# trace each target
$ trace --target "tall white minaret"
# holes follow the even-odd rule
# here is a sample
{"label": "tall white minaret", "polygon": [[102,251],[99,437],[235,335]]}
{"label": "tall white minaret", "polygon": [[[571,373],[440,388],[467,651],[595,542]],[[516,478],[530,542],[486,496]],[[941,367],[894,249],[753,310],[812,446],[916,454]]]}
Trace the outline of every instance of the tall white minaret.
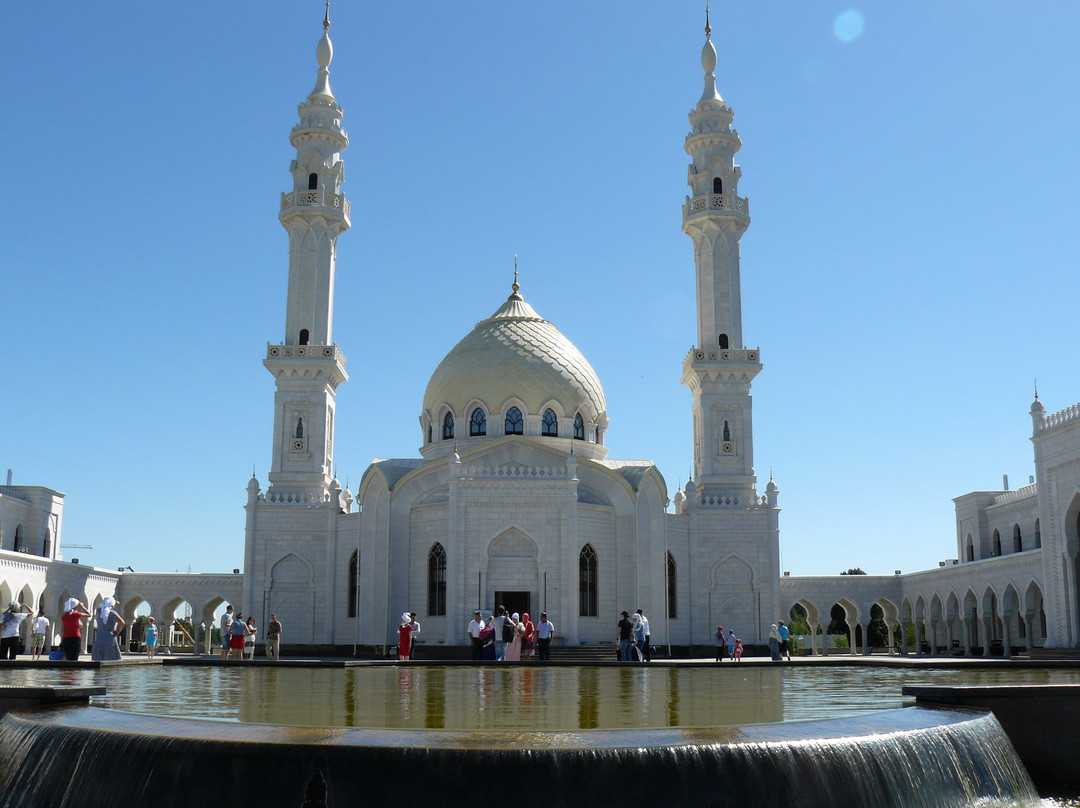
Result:
{"label": "tall white minaret", "polygon": [[743,343],[740,283],[740,239],[750,223],[748,199],[737,195],[741,169],[733,160],[742,143],[732,126],[733,114],[717,91],[714,71],[717,59],[706,9],[706,40],[700,57],[704,73],[704,92],[689,116],[691,127],[684,146],[692,161],[688,169],[688,183],[692,192],[683,205],[683,230],[693,241],[696,270],[697,344],[684,359],[682,382],[690,388],[693,398],[694,470],[698,502],[740,503],[756,494],[753,458],[751,382],[761,369],[759,349],[747,349]]}
{"label": "tall white minaret", "polygon": [[319,67],[315,87],[298,109],[300,122],[292,129],[290,140],[297,153],[290,167],[293,189],[281,195],[280,221],[288,233],[290,250],[285,334],[282,344],[269,344],[264,364],[276,378],[274,441],[270,475],[271,495],[321,496],[330,489],[333,478],[333,450],[335,389],[347,378],[344,355],[332,340],[333,304],[337,237],[350,227],[349,204],[341,190],[345,170],[340,154],[348,145],[348,137],[341,125],[343,112],[330,89],[329,68],[334,53],[329,34],[329,3],[325,4],[324,33],[315,50]]}

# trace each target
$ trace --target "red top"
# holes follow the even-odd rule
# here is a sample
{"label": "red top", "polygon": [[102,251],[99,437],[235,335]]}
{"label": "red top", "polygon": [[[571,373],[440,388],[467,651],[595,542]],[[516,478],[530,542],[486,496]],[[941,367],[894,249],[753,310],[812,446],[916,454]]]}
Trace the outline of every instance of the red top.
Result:
{"label": "red top", "polygon": [[63,627],[62,635],[64,638],[73,637],[81,637],[81,628],[82,620],[84,616],[78,612],[70,611],[65,613],[61,616],[61,620]]}

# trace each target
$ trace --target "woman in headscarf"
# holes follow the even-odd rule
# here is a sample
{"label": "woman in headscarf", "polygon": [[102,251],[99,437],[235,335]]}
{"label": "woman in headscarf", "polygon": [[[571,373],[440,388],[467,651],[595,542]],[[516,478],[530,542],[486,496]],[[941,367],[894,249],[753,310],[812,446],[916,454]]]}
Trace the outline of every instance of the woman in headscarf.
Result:
{"label": "woman in headscarf", "polygon": [[769,648],[772,661],[781,661],[780,646],[781,636],[777,624],[771,624],[769,635]]}
{"label": "woman in headscarf", "polygon": [[61,617],[62,631],[62,647],[67,661],[77,661],[81,650],[82,636],[82,620],[92,615],[83,604],[76,598],[69,598],[65,604],[65,610]]}
{"label": "woman in headscarf", "polygon": [[526,660],[530,660],[534,657],[536,633],[535,626],[531,620],[529,613],[522,613],[522,623],[524,627],[522,635],[521,649],[522,655]]}
{"label": "woman in headscarf", "polygon": [[95,661],[117,661],[121,659],[121,654],[117,639],[126,624],[123,618],[114,610],[115,600],[111,597],[106,597],[97,611],[95,619],[95,634],[91,657]]}
{"label": "woman in headscarf", "polygon": [[398,653],[398,657],[399,661],[405,661],[409,660],[411,655],[412,635],[412,619],[410,613],[406,612],[401,615],[401,622],[399,626]]}
{"label": "woman in headscarf", "polygon": [[511,621],[514,627],[513,640],[506,645],[505,661],[520,661],[522,638],[524,627],[521,623],[519,614],[515,612],[511,616]]}

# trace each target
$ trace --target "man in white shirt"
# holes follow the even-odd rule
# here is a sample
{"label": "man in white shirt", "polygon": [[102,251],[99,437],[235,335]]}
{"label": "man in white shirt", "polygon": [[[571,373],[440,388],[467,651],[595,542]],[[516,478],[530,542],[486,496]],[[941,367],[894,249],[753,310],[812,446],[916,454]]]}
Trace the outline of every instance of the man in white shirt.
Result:
{"label": "man in white shirt", "polygon": [[537,635],[537,657],[538,661],[550,661],[550,645],[555,632],[555,626],[548,620],[546,612],[542,612],[540,616],[540,622],[536,625]]}
{"label": "man in white shirt", "polygon": [[12,601],[7,610],[3,613],[0,631],[0,659],[16,659],[20,639],[19,634],[22,623],[29,615],[33,614],[32,609],[27,605]]}
{"label": "man in white shirt", "polygon": [[643,610],[640,608],[635,611],[639,617],[639,623],[642,627],[644,632],[644,644],[642,650],[642,654],[644,662],[651,662],[650,629],[648,618],[643,614]]}
{"label": "man in white shirt", "polygon": [[224,660],[228,658],[232,633],[233,615],[233,606],[229,604],[220,619],[219,632],[222,645],[221,659]]}
{"label": "man in white shirt", "polygon": [[471,644],[471,657],[473,661],[481,661],[483,643],[479,637],[485,626],[480,610],[475,610],[473,619],[469,623],[467,629]]}
{"label": "man in white shirt", "polygon": [[32,628],[32,659],[39,660],[41,656],[46,643],[46,639],[51,625],[49,620],[45,615],[42,609],[33,621]]}

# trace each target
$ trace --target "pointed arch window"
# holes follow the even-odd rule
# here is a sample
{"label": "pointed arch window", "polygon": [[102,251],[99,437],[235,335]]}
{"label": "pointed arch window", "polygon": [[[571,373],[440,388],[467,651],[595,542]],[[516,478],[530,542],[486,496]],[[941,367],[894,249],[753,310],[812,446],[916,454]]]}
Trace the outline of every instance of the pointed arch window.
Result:
{"label": "pointed arch window", "polygon": [[996,528],[993,533],[992,548],[992,556],[1001,556],[1001,541],[999,532]]}
{"label": "pointed arch window", "polygon": [[1041,535],[1040,520],[1037,518],[1035,522],[1034,535],[1035,544],[1035,548],[1037,549],[1041,548]]}
{"label": "pointed arch window", "polygon": [[442,616],[446,614],[446,566],[447,562],[446,551],[440,543],[436,542],[429,551],[428,560],[428,616]]}
{"label": "pointed arch window", "polygon": [[1014,524],[1013,533],[1013,552],[1023,552],[1023,542],[1021,530],[1018,524]]}
{"label": "pointed arch window", "polygon": [[295,433],[294,438],[304,438],[304,429],[302,417],[298,417],[296,425]]}
{"label": "pointed arch window", "polygon": [[674,556],[668,551],[666,566],[667,592],[667,616],[670,618],[678,618],[677,575],[677,568]]}
{"label": "pointed arch window", "polygon": [[318,190],[318,173],[310,173],[308,179],[308,190]]}
{"label": "pointed arch window", "polygon": [[584,431],[584,422],[580,413],[575,415],[573,427],[573,439],[578,440],[584,440],[585,436]]}
{"label": "pointed arch window", "polygon": [[516,407],[512,407],[506,412],[504,434],[509,435],[523,435],[523,418],[520,409]]}
{"label": "pointed arch window", "polygon": [[725,420],[723,425],[722,440],[726,442],[731,441],[731,434],[729,425],[729,421]]}
{"label": "pointed arch window", "polygon": [[579,616],[588,617],[594,617],[598,615],[598,560],[596,552],[592,545],[586,543],[579,554]]}
{"label": "pointed arch window", "polygon": [[723,185],[721,177],[714,177],[713,182],[713,193],[719,194],[723,193]]}
{"label": "pointed arch window", "polygon": [[19,551],[19,548],[24,546],[23,541],[22,526],[20,524],[16,526],[14,537],[14,549]]}
{"label": "pointed arch window", "polygon": [[433,427],[429,422],[427,429],[427,443],[431,443],[433,439]]}
{"label": "pointed arch window", "polygon": [[486,436],[486,414],[482,408],[476,408],[471,415],[470,424],[470,437]]}
{"label": "pointed arch window", "polygon": [[452,413],[448,413],[444,416],[442,430],[442,440],[454,439],[454,419]]}
{"label": "pointed arch window", "polygon": [[558,420],[556,414],[552,409],[549,408],[544,411],[542,419],[541,430],[541,436],[558,437]]}
{"label": "pointed arch window", "polygon": [[973,539],[969,534],[967,541],[966,560],[970,562],[975,561]]}
{"label": "pointed arch window", "polygon": [[353,552],[349,560],[348,573],[348,617],[356,617],[358,606],[358,592],[359,550]]}
{"label": "pointed arch window", "polygon": [[728,338],[727,334],[721,334],[716,340],[720,345],[720,350],[726,351],[730,347],[728,344]]}

